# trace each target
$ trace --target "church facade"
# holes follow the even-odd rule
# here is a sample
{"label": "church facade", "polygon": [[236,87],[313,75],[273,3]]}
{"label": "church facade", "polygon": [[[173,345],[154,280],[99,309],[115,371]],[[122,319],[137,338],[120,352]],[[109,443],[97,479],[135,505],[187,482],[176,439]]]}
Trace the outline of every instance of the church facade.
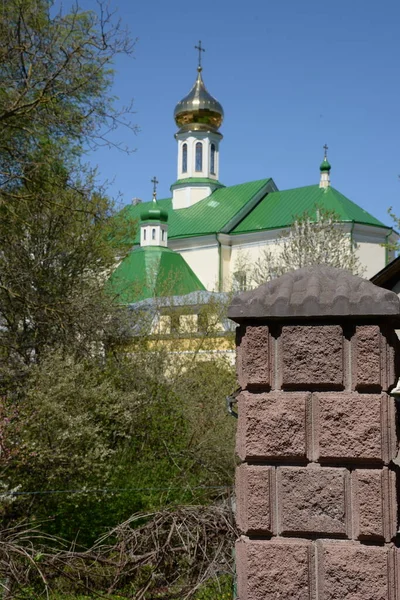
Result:
{"label": "church facade", "polygon": [[[356,246],[360,260],[365,269],[364,276],[368,278],[383,268],[391,258],[382,245],[395,238],[395,232],[335,189],[330,184],[330,166],[326,154],[320,167],[319,181],[315,185],[279,191],[271,177],[226,187],[219,180],[220,159],[222,135],[219,131],[224,118],[223,107],[206,89],[202,76],[202,68],[199,63],[196,81],[189,93],[175,106],[174,117],[178,130],[175,136],[177,143],[177,179],[171,186],[171,197],[164,199],[153,199],[158,209],[168,216],[157,229],[157,236],[168,225],[168,248],[182,257],[207,291],[225,291],[231,288],[241,255],[251,262],[256,261],[265,249],[272,250],[278,247],[280,237],[297,216],[306,213],[313,214],[317,206],[337,214],[343,227]],[[137,237],[131,241],[134,248],[143,246],[144,227],[139,227],[142,213],[148,210],[149,203],[127,205],[123,210],[126,218],[138,221]],[[147,235],[152,236],[149,228]]]}

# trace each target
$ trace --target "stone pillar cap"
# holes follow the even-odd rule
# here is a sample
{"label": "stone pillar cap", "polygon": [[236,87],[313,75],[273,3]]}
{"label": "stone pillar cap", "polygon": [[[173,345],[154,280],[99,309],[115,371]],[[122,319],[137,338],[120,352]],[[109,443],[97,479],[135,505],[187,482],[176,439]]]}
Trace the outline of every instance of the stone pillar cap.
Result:
{"label": "stone pillar cap", "polygon": [[241,293],[234,296],[228,311],[228,317],[239,323],[246,319],[288,319],[314,317],[379,317],[379,319],[391,319],[396,324],[400,322],[400,299],[395,293],[376,286],[367,280],[340,269],[325,265],[318,265],[299,269],[285,274],[251,291]]}

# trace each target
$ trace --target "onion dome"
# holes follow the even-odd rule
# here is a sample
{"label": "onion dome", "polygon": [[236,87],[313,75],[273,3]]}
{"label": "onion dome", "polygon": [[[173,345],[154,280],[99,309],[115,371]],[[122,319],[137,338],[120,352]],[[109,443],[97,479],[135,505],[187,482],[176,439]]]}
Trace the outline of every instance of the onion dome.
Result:
{"label": "onion dome", "polygon": [[161,221],[166,223],[168,220],[168,212],[158,207],[155,203],[151,203],[152,205],[150,208],[146,209],[141,212],[140,219],[142,222],[147,221]]}
{"label": "onion dome", "polygon": [[320,166],[320,169],[321,173],[324,172],[328,172],[331,170],[331,166],[329,162],[328,161],[326,154]]}
{"label": "onion dome", "polygon": [[217,131],[223,122],[224,114],[221,104],[214,98],[209,93],[206,88],[201,75],[202,67],[198,66],[198,75],[195,83],[188,95],[183,98],[176,106],[174,112],[175,123],[181,128],[181,131],[195,130],[212,131]]}

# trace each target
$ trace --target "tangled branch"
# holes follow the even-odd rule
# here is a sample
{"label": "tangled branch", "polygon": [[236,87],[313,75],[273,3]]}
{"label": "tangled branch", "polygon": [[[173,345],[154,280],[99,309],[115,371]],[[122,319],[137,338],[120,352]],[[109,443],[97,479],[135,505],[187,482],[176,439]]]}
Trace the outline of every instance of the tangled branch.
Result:
{"label": "tangled branch", "polygon": [[149,514],[138,513],[103,536],[88,550],[81,551],[73,547],[67,548],[64,541],[40,533],[37,529],[18,527],[2,531],[0,535],[0,574],[3,590],[3,598],[18,598],[18,590],[30,585],[47,594],[62,583],[64,588],[67,583],[73,591],[90,594],[94,597],[104,598],[130,585],[134,600],[141,600],[156,595],[160,598],[192,598],[201,585],[213,578],[233,572],[232,546],[237,536],[229,504],[210,506],[185,506],[173,509],[167,509]]}

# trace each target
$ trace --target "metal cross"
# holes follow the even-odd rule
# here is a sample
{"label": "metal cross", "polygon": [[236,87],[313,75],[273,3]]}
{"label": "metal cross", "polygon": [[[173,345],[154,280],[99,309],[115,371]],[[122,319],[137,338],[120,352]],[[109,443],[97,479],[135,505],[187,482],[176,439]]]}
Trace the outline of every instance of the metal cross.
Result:
{"label": "metal cross", "polygon": [[199,45],[197,46],[196,44],[195,49],[197,49],[199,53],[198,63],[198,67],[201,68],[201,52],[205,52],[205,50],[201,45],[201,40],[199,40]]}
{"label": "metal cross", "polygon": [[328,147],[326,143],[323,147],[324,151],[324,156],[325,158],[327,157],[327,153]]}
{"label": "metal cross", "polygon": [[153,182],[153,202],[156,202],[157,194],[157,185],[159,182],[156,178],[156,176],[155,175],[151,181],[152,184]]}

